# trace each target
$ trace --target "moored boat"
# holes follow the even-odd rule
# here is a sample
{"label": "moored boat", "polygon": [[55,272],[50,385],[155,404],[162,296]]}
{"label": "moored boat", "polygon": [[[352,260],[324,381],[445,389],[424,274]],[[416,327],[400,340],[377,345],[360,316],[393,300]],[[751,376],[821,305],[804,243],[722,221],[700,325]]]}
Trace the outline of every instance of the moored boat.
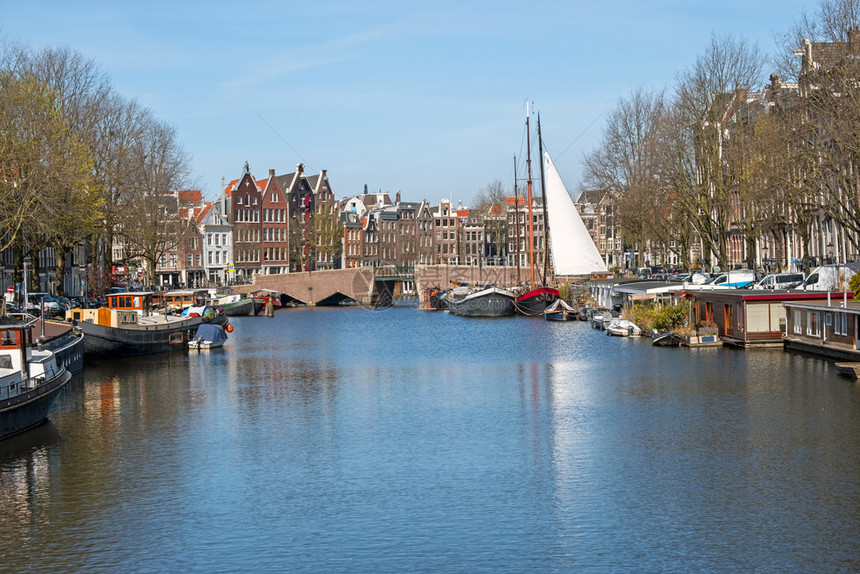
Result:
{"label": "moored boat", "polygon": [[279,292],[268,289],[260,289],[251,293],[255,302],[255,314],[259,314],[266,313],[270,306],[272,311],[279,309],[283,306],[281,295]]}
{"label": "moored boat", "polygon": [[77,309],[70,313],[77,326],[84,335],[84,358],[113,358],[145,355],[187,348],[187,343],[195,334],[198,326],[205,323],[212,323],[226,325],[228,321],[226,315],[208,306],[202,313],[190,313],[184,316],[164,315],[151,312],[151,293],[140,292],[133,295],[139,310],[111,308],[111,297],[107,298],[110,306],[97,309]]}
{"label": "moored boat", "polygon": [[224,314],[228,316],[240,316],[255,315],[263,306],[262,300],[257,308],[257,301],[252,297],[247,297],[237,294],[220,298],[212,302],[212,306],[223,310]]}
{"label": "moored boat", "polygon": [[632,322],[626,319],[614,318],[605,328],[608,335],[627,337],[628,336],[637,336],[641,335],[641,329]]}
{"label": "moored boat", "polygon": [[16,434],[38,425],[45,420],[58,394],[71,378],[71,373],[65,368],[57,363],[55,354],[49,350],[41,350],[33,348],[32,333],[32,324],[16,324],[14,325],[0,325],[0,439]]}
{"label": "moored boat", "polygon": [[839,374],[850,378],[857,379],[860,372],[860,363],[856,362],[844,362],[842,363],[835,363],[836,369]]}
{"label": "moored boat", "polygon": [[210,349],[223,346],[228,337],[227,332],[221,325],[210,323],[205,323],[198,326],[197,330],[194,336],[188,343],[189,348],[199,349]]}
{"label": "moored boat", "polygon": [[470,317],[495,317],[510,316],[514,314],[514,303],[515,295],[509,291],[493,286],[486,287],[458,287],[449,292],[448,299],[448,309],[452,314]]}
{"label": "moored boat", "polygon": [[567,303],[564,299],[558,298],[544,310],[544,316],[546,320],[555,321],[570,321],[577,320],[579,316],[579,312],[573,307]]}
{"label": "moored boat", "polygon": [[675,347],[680,347],[683,343],[684,339],[680,334],[669,331],[656,333],[652,337],[652,345],[656,346]]}
{"label": "moored boat", "polygon": [[65,367],[72,374],[80,372],[83,368],[83,334],[69,323],[49,321],[44,322],[36,321],[34,327],[39,335],[35,347],[40,350],[48,350],[54,353],[58,365]]}
{"label": "moored boat", "polygon": [[559,300],[560,294],[557,289],[549,287],[537,287],[526,292],[516,297],[514,301],[514,306],[517,313],[528,316],[542,316],[548,306],[552,305],[555,301]]}

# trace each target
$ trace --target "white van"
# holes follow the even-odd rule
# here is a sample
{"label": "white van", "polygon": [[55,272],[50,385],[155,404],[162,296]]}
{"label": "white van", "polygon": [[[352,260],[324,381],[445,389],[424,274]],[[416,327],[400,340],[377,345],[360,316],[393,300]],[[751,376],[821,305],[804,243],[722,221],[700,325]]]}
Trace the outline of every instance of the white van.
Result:
{"label": "white van", "polygon": [[743,269],[725,272],[714,277],[705,284],[716,287],[731,288],[740,288],[748,285],[756,280],[755,273],[753,270]]}
{"label": "white van", "polygon": [[805,276],[801,273],[775,273],[773,274],[768,274],[754,285],[753,288],[758,290],[765,289],[790,289],[799,285],[805,280]]}
{"label": "white van", "polygon": [[848,284],[851,278],[856,273],[860,270],[860,263],[844,263],[842,264],[832,264],[816,267],[805,280],[802,284],[797,287],[798,290],[819,291],[834,291],[849,290]]}

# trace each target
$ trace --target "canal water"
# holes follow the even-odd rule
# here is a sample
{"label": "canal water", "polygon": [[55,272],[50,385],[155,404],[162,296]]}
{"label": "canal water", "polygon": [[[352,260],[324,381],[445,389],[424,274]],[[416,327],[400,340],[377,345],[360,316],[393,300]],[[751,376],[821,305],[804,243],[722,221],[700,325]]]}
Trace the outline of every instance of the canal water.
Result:
{"label": "canal water", "polygon": [[240,317],[225,348],[92,364],[59,399],[49,423],[0,444],[0,572],[678,572],[855,572],[860,570],[860,385],[839,376],[829,362],[776,350],[680,349],[652,347],[647,339],[609,337],[585,323],[556,323],[524,318],[479,320],[400,307],[376,312],[357,308],[282,310],[272,318]]}

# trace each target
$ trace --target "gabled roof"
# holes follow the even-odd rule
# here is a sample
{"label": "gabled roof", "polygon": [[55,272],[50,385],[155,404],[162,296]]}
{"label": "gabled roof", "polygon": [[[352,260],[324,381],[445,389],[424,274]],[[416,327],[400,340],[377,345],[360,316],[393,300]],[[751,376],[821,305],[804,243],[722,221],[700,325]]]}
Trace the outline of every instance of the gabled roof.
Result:
{"label": "gabled roof", "polygon": [[195,219],[199,225],[206,217],[212,208],[212,202],[206,202],[203,207],[199,209],[195,215]]}
{"label": "gabled roof", "polygon": [[240,180],[236,179],[237,180],[233,180],[225,187],[224,192],[224,196],[229,198],[230,197],[231,197],[232,192],[237,186]]}

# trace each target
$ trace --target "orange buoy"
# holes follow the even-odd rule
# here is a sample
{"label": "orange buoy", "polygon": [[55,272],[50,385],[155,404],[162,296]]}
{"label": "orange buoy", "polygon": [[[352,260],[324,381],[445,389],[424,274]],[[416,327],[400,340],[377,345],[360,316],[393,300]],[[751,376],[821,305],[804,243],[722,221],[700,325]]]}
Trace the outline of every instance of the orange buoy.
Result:
{"label": "orange buoy", "polygon": [[228,324],[225,329],[228,333],[232,333],[233,332],[233,328],[232,324]]}

